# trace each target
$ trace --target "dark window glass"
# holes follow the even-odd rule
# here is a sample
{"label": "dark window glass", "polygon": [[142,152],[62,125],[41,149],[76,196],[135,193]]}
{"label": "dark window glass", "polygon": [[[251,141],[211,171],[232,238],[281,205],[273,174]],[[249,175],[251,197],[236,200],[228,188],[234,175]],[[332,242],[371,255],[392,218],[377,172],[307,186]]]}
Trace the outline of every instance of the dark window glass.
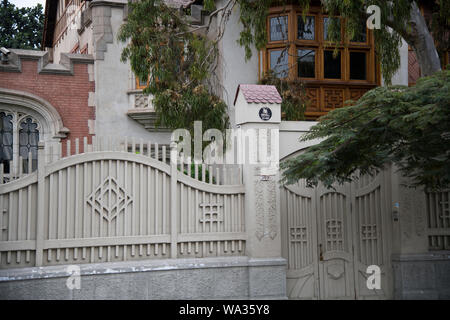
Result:
{"label": "dark window glass", "polygon": [[333,56],[333,51],[331,50],[325,50],[324,53],[324,77],[330,79],[341,79],[341,54],[339,51],[335,59]]}
{"label": "dark window glass", "polygon": [[270,51],[270,68],[276,73],[277,77],[282,78],[287,78],[289,69],[288,64],[288,54],[287,49],[282,49],[280,50],[276,50]]}
{"label": "dark window glass", "polygon": [[0,163],[2,163],[4,167],[4,173],[10,173],[10,162],[13,158],[13,130],[12,115],[7,115],[3,111],[0,114]]}
{"label": "dark window glass", "polygon": [[[19,138],[19,154],[23,159],[23,172],[28,172],[28,161],[32,160],[32,170],[34,171],[37,167],[37,154],[39,138],[39,132],[37,129],[37,124],[33,122],[31,118],[27,118],[20,123]],[[29,154],[31,151],[31,159],[29,159]]]}
{"label": "dark window glass", "polygon": [[[324,18],[323,19],[323,26],[324,34],[323,36],[325,41],[329,41],[328,36],[329,33],[328,30],[331,19],[331,18],[326,17]],[[340,28],[339,28],[338,35],[337,39],[340,40],[341,38]],[[338,19],[339,26],[340,26],[340,20]]]}
{"label": "dark window glass", "polygon": [[278,41],[287,40],[288,36],[288,17],[286,16],[279,16],[281,17],[276,17],[270,18],[270,41]]}
{"label": "dark window glass", "polygon": [[350,52],[350,79],[355,80],[366,80],[366,53],[362,52]]}
{"label": "dark window glass", "polygon": [[298,52],[298,76],[301,77],[314,78],[315,76],[315,50],[311,50],[299,49]]}
{"label": "dark window glass", "polygon": [[314,40],[315,38],[315,17],[313,16],[305,16],[306,20],[303,19],[303,16],[298,16],[298,33],[297,35],[298,39],[303,40]]}

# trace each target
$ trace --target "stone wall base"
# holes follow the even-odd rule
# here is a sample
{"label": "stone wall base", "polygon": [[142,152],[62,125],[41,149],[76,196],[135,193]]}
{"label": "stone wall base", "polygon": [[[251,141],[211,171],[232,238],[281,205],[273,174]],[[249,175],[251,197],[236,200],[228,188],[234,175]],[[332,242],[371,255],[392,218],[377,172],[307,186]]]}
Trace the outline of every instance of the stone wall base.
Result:
{"label": "stone wall base", "polygon": [[450,252],[435,253],[421,254],[409,254],[395,255],[392,260],[394,269],[394,295],[395,299],[450,299]]}
{"label": "stone wall base", "polygon": [[68,271],[68,266],[53,266],[0,270],[0,299],[89,299],[242,299],[286,299],[286,261],[282,259],[250,259],[246,257],[228,257],[222,258],[182,259],[154,260],[78,265],[80,269],[80,289],[69,290],[66,283],[72,273]]}

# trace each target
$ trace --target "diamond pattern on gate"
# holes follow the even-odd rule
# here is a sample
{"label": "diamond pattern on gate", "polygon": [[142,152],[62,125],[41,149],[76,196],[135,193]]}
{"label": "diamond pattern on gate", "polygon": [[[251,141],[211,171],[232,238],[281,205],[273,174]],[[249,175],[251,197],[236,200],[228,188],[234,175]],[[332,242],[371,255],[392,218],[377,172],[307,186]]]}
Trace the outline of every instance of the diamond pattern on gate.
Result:
{"label": "diamond pattern on gate", "polygon": [[127,195],[126,192],[118,183],[113,177],[107,177],[87,198],[86,202],[103,218],[109,222],[116,218],[121,212],[125,210],[128,205],[132,203],[133,200],[131,196]]}

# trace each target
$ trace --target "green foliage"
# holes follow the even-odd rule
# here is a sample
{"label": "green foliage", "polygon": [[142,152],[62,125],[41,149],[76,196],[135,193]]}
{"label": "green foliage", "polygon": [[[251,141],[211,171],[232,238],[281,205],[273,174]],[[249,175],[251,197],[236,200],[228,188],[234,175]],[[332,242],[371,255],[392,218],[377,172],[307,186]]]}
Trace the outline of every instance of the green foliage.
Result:
{"label": "green foliage", "polygon": [[250,59],[252,55],[252,48],[253,46],[260,50],[264,48],[267,42],[267,38],[266,21],[269,8],[275,2],[272,0],[263,0],[257,1],[239,0],[237,1],[240,6],[240,21],[243,27],[238,42],[245,50],[246,59]]}
{"label": "green foliage", "polygon": [[433,31],[433,35],[435,39],[440,39],[436,45],[440,57],[444,57],[444,54],[450,51],[450,1],[442,0],[437,0],[432,3],[433,5],[432,12],[433,10],[432,18],[432,22],[429,28]]}
{"label": "green foliage", "polygon": [[219,129],[228,127],[228,118],[223,116],[227,113],[227,107],[225,103],[215,96],[208,93],[204,86],[200,85],[194,89],[188,88],[179,93],[171,89],[167,89],[155,95],[153,102],[156,110],[160,114],[159,125],[163,123],[171,123],[173,128],[185,128],[189,130],[192,136],[194,121],[203,121],[203,126],[207,128],[215,128]]}
{"label": "green foliage", "polygon": [[[200,164],[196,167],[198,168],[197,175],[198,175],[197,180],[202,181],[202,165]],[[194,178],[195,180],[195,164],[191,164],[191,178]],[[209,181],[209,174],[210,176],[209,170],[205,168],[205,180],[204,182],[208,183]],[[212,183],[216,185],[216,181],[215,177],[212,177]],[[184,174],[188,175],[188,171],[186,170],[184,170]]]}
{"label": "green foliage", "polygon": [[450,72],[445,70],[425,78],[420,78],[415,87],[394,86],[377,88],[368,92],[354,105],[334,110],[327,115],[304,136],[301,140],[324,139],[320,143],[311,147],[304,153],[282,164],[284,183],[294,183],[300,179],[306,179],[308,186],[315,186],[320,181],[329,187],[335,182],[342,183],[350,180],[358,168],[362,174],[369,174],[381,169],[388,162],[394,163],[404,175],[411,178],[412,186],[420,185],[433,189],[448,187],[450,183]]}
{"label": "green foliage", "polygon": [[[212,92],[213,88],[211,76],[214,70],[217,54],[217,43],[198,33],[191,32],[183,12],[167,6],[163,0],[145,0],[129,4],[131,9],[126,23],[122,25],[118,36],[121,41],[129,41],[122,53],[122,61],[129,60],[133,71],[141,79],[150,79],[148,86],[143,92],[154,94],[153,104],[159,116],[158,125],[163,124],[171,128],[193,128],[193,120],[203,121],[204,129],[215,128],[223,131],[228,125],[228,117],[226,113],[226,105]],[[210,2],[209,8],[213,9]]]}
{"label": "green foliage", "polygon": [[[223,101],[214,94],[218,82],[215,78],[218,55],[218,42],[220,37],[205,36],[203,27],[197,28],[190,24],[185,11],[168,7],[163,0],[145,0],[131,3],[127,22],[120,28],[119,39],[128,43],[122,53],[122,61],[129,60],[133,70],[140,79],[149,79],[149,85],[143,92],[154,94],[154,104],[159,116],[158,124],[174,128],[192,128],[194,120],[202,120],[204,129],[215,128],[223,131],[228,125],[227,109]],[[374,31],[376,49],[384,78],[387,84],[400,65],[400,58],[398,48],[401,42],[400,31],[409,26],[409,20],[411,0],[400,0],[389,2],[382,0],[361,0],[355,1],[343,0],[321,0],[323,10],[331,16],[328,33],[331,42],[337,51],[337,45],[341,43],[340,25],[344,24],[345,36],[350,39],[354,38],[365,24],[367,19],[366,8],[370,5],[378,5],[381,9],[381,29]],[[305,15],[309,8],[311,0],[258,0],[231,0],[239,6],[240,21],[243,27],[237,42],[245,49],[246,60],[251,57],[254,49],[263,49],[267,43],[266,19],[270,7],[291,4],[299,5]],[[282,83],[268,75],[261,83],[275,83],[283,96],[283,111],[287,120],[302,120],[306,100],[300,83]],[[224,8],[216,8],[214,0],[204,0],[203,4],[205,9],[211,12],[217,12]],[[443,0],[440,5],[441,13],[450,10]],[[448,24],[448,15],[439,15],[440,19]],[[392,27],[395,32],[390,32],[388,26]],[[221,13],[225,16],[230,14],[226,12]],[[223,30],[218,32],[223,35]]]}
{"label": "green foliage", "polygon": [[297,79],[293,80],[288,80],[280,79],[275,75],[273,71],[270,71],[261,79],[260,84],[267,85],[273,85],[276,87],[282,98],[281,110],[282,112],[282,119],[289,121],[297,121],[304,120],[304,114],[308,101],[305,90],[303,82]]}
{"label": "green foliage", "polygon": [[43,8],[41,4],[38,4],[34,7],[18,8],[7,0],[2,0],[0,6],[0,47],[23,49],[37,49],[41,47],[42,36],[44,20]]}

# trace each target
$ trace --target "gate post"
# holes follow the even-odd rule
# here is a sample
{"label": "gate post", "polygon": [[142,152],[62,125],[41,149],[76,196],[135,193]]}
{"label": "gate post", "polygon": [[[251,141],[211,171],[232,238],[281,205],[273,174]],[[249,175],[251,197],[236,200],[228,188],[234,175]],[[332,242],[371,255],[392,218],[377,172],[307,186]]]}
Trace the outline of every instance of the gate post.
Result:
{"label": "gate post", "polygon": [[247,235],[246,252],[250,259],[249,274],[250,297],[269,297],[286,298],[286,261],[281,257],[280,200],[279,175],[279,126],[281,122],[281,98],[274,86],[260,85],[239,85],[235,102],[235,116],[237,128],[238,147],[237,153],[239,161],[243,164],[243,177],[245,188],[245,222]]}
{"label": "gate post", "polygon": [[177,258],[177,248],[178,242],[177,238],[178,234],[177,219],[177,202],[178,198],[177,191],[177,176],[178,172],[177,163],[177,153],[176,149],[173,144],[171,144],[170,161],[170,168],[171,166],[170,174],[170,222],[171,242],[170,246],[171,254],[171,258]]}
{"label": "gate post", "polygon": [[45,219],[44,215],[45,197],[45,157],[44,142],[40,141],[38,144],[38,155],[37,178],[38,178],[37,185],[37,207],[36,230],[36,258],[35,262],[36,266],[42,266],[43,262],[44,238],[44,225]]}

